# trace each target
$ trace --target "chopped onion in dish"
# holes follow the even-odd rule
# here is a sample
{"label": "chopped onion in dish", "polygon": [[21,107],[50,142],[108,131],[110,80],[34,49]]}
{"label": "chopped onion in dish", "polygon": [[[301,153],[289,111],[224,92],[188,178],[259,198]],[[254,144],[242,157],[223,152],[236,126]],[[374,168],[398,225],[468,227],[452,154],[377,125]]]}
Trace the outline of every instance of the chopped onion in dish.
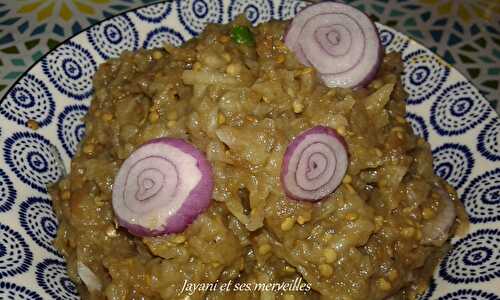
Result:
{"label": "chopped onion in dish", "polygon": [[437,190],[437,194],[441,197],[440,208],[438,214],[433,218],[425,223],[422,230],[423,234],[423,238],[421,243],[425,245],[429,245],[440,246],[444,244],[451,234],[451,229],[456,219],[457,215],[456,211],[455,206],[450,196],[443,188],[439,187]]}
{"label": "chopped onion in dish", "polygon": [[114,182],[112,200],[113,208],[119,224],[124,227],[131,233],[138,236],[152,236],[164,234],[181,232],[202,212],[208,207],[211,202],[212,193],[214,184],[211,166],[202,153],[192,145],[181,139],[165,138],[159,138],[151,141],[141,146],[128,157],[121,167]]}
{"label": "chopped onion in dish", "polygon": [[91,269],[87,267],[84,263],[83,263],[79,261],[77,263],[77,268],[78,274],[80,278],[90,292],[95,291],[99,291],[102,289],[102,285],[99,279]]}
{"label": "chopped onion in dish", "polygon": [[347,170],[348,164],[348,160],[347,145],[343,138],[332,128],[321,126],[316,126],[301,133],[289,144],[284,155],[281,175],[281,179],[283,187],[287,196],[297,200],[316,201],[325,197],[334,191],[340,184]]}
{"label": "chopped onion in dish", "polygon": [[308,7],[300,12],[292,21],[285,36],[285,43],[295,54],[299,61],[305,65],[315,67],[326,86],[337,87],[349,88],[362,86],[368,82],[375,76],[383,56],[383,49],[374,23],[362,12],[351,6],[335,2],[326,1]]}

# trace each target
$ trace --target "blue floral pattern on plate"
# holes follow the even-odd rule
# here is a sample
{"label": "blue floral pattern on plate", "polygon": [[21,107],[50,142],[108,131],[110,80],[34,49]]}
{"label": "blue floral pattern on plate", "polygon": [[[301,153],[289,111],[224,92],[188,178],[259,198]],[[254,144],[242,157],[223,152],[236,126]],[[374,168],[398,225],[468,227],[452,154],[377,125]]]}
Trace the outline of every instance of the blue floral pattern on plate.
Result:
{"label": "blue floral pattern on plate", "polygon": [[0,223],[0,279],[15,276],[27,272],[29,270],[33,260],[33,256],[32,251],[21,234],[8,226]]}
{"label": "blue floral pattern on plate", "polygon": [[57,251],[52,244],[52,242],[56,236],[58,224],[56,217],[51,204],[51,200],[49,199],[37,197],[31,197],[20,204],[19,216],[20,224],[26,232],[38,245],[55,254],[55,255],[59,255]]}
{"label": "blue floral pattern on plate", "polygon": [[438,300],[500,300],[500,297],[497,295],[479,290],[467,289],[462,289],[455,292],[449,293],[443,296],[438,298]]}
{"label": "blue floral pattern on plate", "polygon": [[426,123],[425,123],[424,119],[420,116],[419,115],[408,112],[406,114],[406,119],[410,124],[414,133],[418,136],[425,139],[427,141],[429,138],[429,134]]}
{"label": "blue floral pattern on plate", "polygon": [[224,13],[223,9],[224,5],[222,0],[177,0],[175,3],[177,8],[177,12],[179,16],[178,20],[191,35],[196,35],[202,32],[207,23],[222,23],[224,20]]}
{"label": "blue floral pattern on plate", "polygon": [[49,53],[41,62],[42,70],[49,79],[52,84],[60,93],[78,100],[86,99],[93,93],[92,81],[92,77],[98,67],[93,57],[88,50],[77,44],[71,41],[69,41],[59,46],[57,50]]}
{"label": "blue floral pattern on plate", "polygon": [[63,111],[59,114],[58,118],[57,127],[57,135],[59,140],[62,144],[64,149],[68,155],[68,156],[73,157],[77,150],[77,146],[83,138],[85,133],[85,125],[82,121],[82,119],[86,114],[88,110],[88,107],[84,105],[72,105],[65,107]]}
{"label": "blue floral pattern on plate", "polygon": [[163,26],[153,30],[147,34],[146,38],[143,44],[143,48],[149,49],[162,47],[166,43],[174,46],[178,46],[182,45],[185,41],[184,37],[178,32],[168,27]]}
{"label": "blue floral pattern on plate", "polygon": [[291,18],[294,16],[304,8],[307,6],[307,3],[303,1],[297,1],[281,0],[278,6],[277,15],[275,15],[276,19],[283,20],[287,20]]}
{"label": "blue floral pattern on plate", "polygon": [[65,262],[63,261],[52,259],[47,259],[36,265],[36,280],[39,286],[54,299],[59,300],[64,300],[79,299],[75,285],[67,275]]}
{"label": "blue floral pattern on plate", "polygon": [[430,120],[432,125],[439,135],[443,136],[450,135],[458,135],[463,134],[486,120],[490,113],[494,113],[488,103],[484,103],[476,100],[480,97],[479,93],[469,82],[461,81],[446,88],[438,97],[436,101],[432,104],[431,111],[431,116]]}
{"label": "blue floral pattern on plate", "polygon": [[253,24],[256,25],[256,24],[269,21],[272,17],[274,13],[274,6],[272,0],[256,0],[252,1],[240,0],[231,0],[230,2],[228,11],[230,20],[233,20],[236,16],[244,13],[249,21]]}
{"label": "blue floral pattern on plate", "polygon": [[172,11],[172,7],[171,3],[168,2],[164,3],[160,3],[156,5],[151,5],[135,10],[134,14],[142,20],[142,21],[154,23],[159,23],[165,19]]}
{"label": "blue floral pattern on plate", "polygon": [[449,76],[450,68],[446,65],[436,56],[427,50],[419,49],[404,56],[403,59],[405,66],[402,82],[409,94],[407,101],[408,104],[419,104],[433,97],[436,93],[440,91]]}
{"label": "blue floral pattern on plate", "polygon": [[113,20],[105,21],[98,26],[91,27],[87,32],[88,39],[96,51],[105,59],[112,57],[118,57],[123,51],[128,50],[132,51],[137,49],[139,46],[139,36],[134,24],[127,15],[124,15],[113,18]]}
{"label": "blue floral pattern on plate", "polygon": [[474,159],[472,153],[467,146],[460,144],[448,143],[434,149],[432,153],[433,155],[433,160],[434,170],[437,175],[444,179],[456,189],[460,189],[467,180],[473,168],[475,160]]}
{"label": "blue floral pattern on plate", "polygon": [[30,290],[23,286],[19,286],[15,284],[7,282],[0,282],[0,299],[9,300],[42,300],[41,296],[35,292]]}
{"label": "blue floral pattern on plate", "polygon": [[0,170],[0,213],[9,211],[12,207],[14,204],[16,200],[17,192],[12,182],[7,174],[1,169]]}
{"label": "blue floral pattern on plate", "polygon": [[[105,58],[118,56],[123,49],[132,50],[143,47],[160,47],[166,41],[177,46],[200,33],[208,22],[226,22],[243,12],[255,23],[271,19],[289,19],[306,6],[306,2],[291,0],[177,0],[150,5],[109,19],[93,26],[62,44],[40,60],[13,86],[0,103],[0,148],[2,152],[0,159],[0,299],[60,299],[69,300],[78,298],[75,286],[67,276],[65,263],[51,245],[57,222],[51,210],[46,185],[58,179],[65,170],[58,164],[62,160],[67,167],[86,131],[82,118],[88,109],[93,91],[91,82],[98,65],[103,63]],[[470,232],[466,237],[454,239],[452,251],[442,260],[429,290],[421,299],[458,300],[498,300],[500,292],[500,146],[500,122],[494,111],[472,85],[457,71],[419,44],[387,26],[377,24],[386,52],[396,51],[402,54],[405,66],[403,84],[409,94],[406,118],[416,134],[430,142],[435,158],[434,167],[437,173],[456,187],[471,221]],[[29,120],[37,121],[40,127],[35,133],[26,126]]]}
{"label": "blue floral pattern on plate", "polygon": [[494,161],[500,161],[500,134],[499,136],[500,128],[500,121],[497,116],[488,123],[480,133],[478,137],[477,149],[481,154],[489,160]]}
{"label": "blue floral pattern on plate", "polygon": [[385,53],[396,52],[401,53],[405,51],[409,44],[410,40],[400,33],[389,30],[383,29],[379,29],[379,37],[381,42],[385,49]]}
{"label": "blue floral pattern on plate", "polygon": [[50,141],[41,135],[29,132],[17,132],[5,140],[3,151],[5,161],[15,175],[16,174],[21,181],[35,189],[41,192],[47,192],[46,186],[51,183],[55,182],[62,175],[59,163],[59,159],[53,150],[53,146]]}
{"label": "blue floral pattern on plate", "polygon": [[500,168],[489,171],[473,179],[464,192],[463,201],[470,220],[473,223],[496,222],[500,221]]}
{"label": "blue floral pattern on plate", "polygon": [[51,123],[54,113],[55,107],[55,103],[52,95],[44,82],[30,74],[26,74],[14,88],[10,90],[7,96],[0,106],[0,113],[8,119],[16,122],[21,125],[26,125],[29,120],[36,121],[41,128]]}
{"label": "blue floral pattern on plate", "polygon": [[440,264],[439,275],[444,279],[452,284],[465,283],[477,283],[490,281],[500,276],[500,230],[481,229],[470,234],[456,243],[451,251],[446,256]]}

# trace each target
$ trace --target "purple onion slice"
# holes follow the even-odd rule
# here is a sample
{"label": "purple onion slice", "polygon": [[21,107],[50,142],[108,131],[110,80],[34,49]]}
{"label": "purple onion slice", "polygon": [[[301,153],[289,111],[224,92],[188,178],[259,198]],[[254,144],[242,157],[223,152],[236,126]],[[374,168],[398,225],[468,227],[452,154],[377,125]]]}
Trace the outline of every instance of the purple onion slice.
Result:
{"label": "purple onion slice", "polygon": [[131,234],[139,236],[152,236],[164,234],[181,232],[201,213],[208,207],[211,202],[214,183],[211,166],[203,154],[192,145],[181,139],[165,138],[159,138],[151,141],[141,146],[124,161],[115,179],[113,187],[112,202],[115,215],[120,225],[126,228]]}
{"label": "purple onion slice", "polygon": [[347,170],[348,162],[347,144],[341,135],[331,128],[322,126],[316,126],[301,133],[288,145],[283,160],[281,176],[281,181],[287,196],[296,200],[317,201],[332,193],[340,184]]}
{"label": "purple onion slice", "polygon": [[383,49],[379,39],[378,32],[373,22],[362,12],[351,6],[340,3],[328,1],[312,5],[303,10],[293,19],[285,36],[285,43],[295,54],[298,60],[305,65],[315,67],[326,86],[349,88],[361,86],[368,82],[375,76],[383,56]]}

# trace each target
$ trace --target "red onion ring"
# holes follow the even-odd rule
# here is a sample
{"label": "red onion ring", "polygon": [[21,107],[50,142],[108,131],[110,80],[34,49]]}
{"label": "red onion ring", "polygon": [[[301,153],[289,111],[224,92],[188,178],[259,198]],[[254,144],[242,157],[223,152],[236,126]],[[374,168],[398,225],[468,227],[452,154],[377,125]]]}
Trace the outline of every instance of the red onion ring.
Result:
{"label": "red onion ring", "polygon": [[130,233],[139,236],[152,236],[169,233],[175,233],[183,231],[195,218],[209,206],[214,185],[211,167],[202,153],[192,145],[180,139],[162,138],[148,142],[140,147],[129,156],[122,165],[115,179],[113,187],[112,203],[115,214],[120,225],[127,228]]}
{"label": "red onion ring", "polygon": [[282,166],[281,181],[287,196],[297,200],[316,201],[325,197],[331,193],[337,188],[346,172],[348,165],[347,145],[344,139],[332,128],[321,126],[316,126],[301,133],[288,146],[285,153]]}
{"label": "red onion ring", "polygon": [[348,88],[361,86],[369,81],[375,76],[382,59],[383,51],[375,25],[364,13],[346,4],[326,1],[318,4],[312,5],[303,10],[293,19],[285,36],[285,43],[296,55],[298,60],[305,65],[315,67],[326,85],[330,87],[341,87]]}

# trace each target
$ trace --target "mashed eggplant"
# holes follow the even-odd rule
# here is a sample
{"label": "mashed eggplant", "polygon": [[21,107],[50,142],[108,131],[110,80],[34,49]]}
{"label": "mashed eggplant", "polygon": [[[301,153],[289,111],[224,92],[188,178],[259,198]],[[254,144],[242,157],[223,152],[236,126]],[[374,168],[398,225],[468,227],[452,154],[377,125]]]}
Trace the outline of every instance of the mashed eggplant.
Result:
{"label": "mashed eggplant", "polygon": [[[405,119],[405,93],[399,79],[403,68],[399,53],[386,54],[376,78],[364,88],[355,90],[325,87],[318,79],[314,70],[300,64],[282,42],[286,22],[270,22],[251,29],[256,43],[234,43],[229,36],[234,25],[209,25],[202,35],[179,48],[167,45],[162,49],[127,52],[101,65],[94,79],[95,94],[85,120],[86,136],[71,164],[71,173],[52,187],[51,192],[59,222],[56,246],[67,259],[69,275],[77,283],[82,299],[286,299],[412,299],[424,290],[436,261],[446,249],[446,242],[454,232],[462,214],[454,191],[433,173],[430,146],[414,134]],[[116,226],[111,203],[112,183],[122,162],[141,144],[158,137],[175,137],[187,140],[205,153],[214,170],[215,186],[212,206],[181,234],[144,238],[134,237]],[[335,128],[347,141],[350,161],[347,174],[335,192],[316,204],[286,199],[280,183],[280,173],[283,154],[289,142],[300,132],[317,124]],[[255,287],[261,284],[298,283],[308,284],[306,288],[269,290]],[[193,291],[185,290],[187,284],[232,285],[224,291],[206,288]],[[237,19],[237,25],[247,26],[242,19]],[[236,285],[251,288],[237,290]]]}

